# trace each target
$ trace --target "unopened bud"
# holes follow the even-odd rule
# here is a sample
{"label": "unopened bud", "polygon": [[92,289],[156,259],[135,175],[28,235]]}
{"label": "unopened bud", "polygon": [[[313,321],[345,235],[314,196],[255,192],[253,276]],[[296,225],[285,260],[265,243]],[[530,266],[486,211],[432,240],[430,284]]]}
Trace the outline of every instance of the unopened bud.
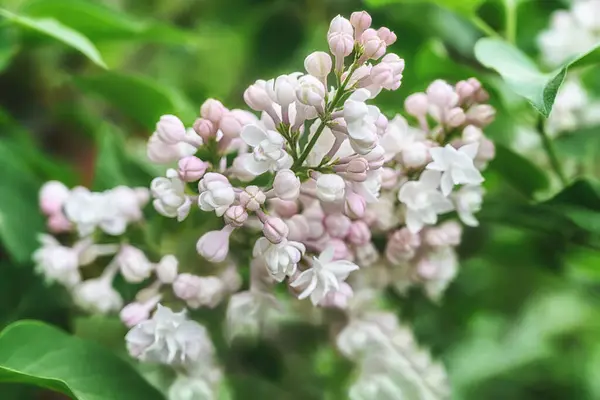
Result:
{"label": "unopened bud", "polygon": [[495,109],[491,105],[485,104],[479,104],[469,108],[466,114],[467,116],[468,122],[480,127],[488,125],[494,120],[495,114]]}
{"label": "unopened bud", "polygon": [[303,104],[316,107],[323,107],[326,90],[321,81],[317,78],[311,75],[305,75],[299,79],[296,94],[299,101]]}
{"label": "unopened bud", "polygon": [[387,46],[389,46],[396,42],[397,38],[396,34],[386,27],[382,27],[377,30],[377,32],[378,36],[384,41]]}
{"label": "unopened bud", "polygon": [[207,99],[202,105],[200,110],[200,114],[202,118],[209,120],[215,124],[219,123],[222,116],[227,110],[220,101],[213,99]]}
{"label": "unopened bud", "polygon": [[353,222],[349,229],[347,238],[350,243],[357,245],[363,245],[367,243],[371,240],[371,232],[368,226],[363,220],[358,220]]}
{"label": "unopened bud", "polygon": [[310,230],[309,223],[307,219],[304,215],[295,215],[290,218],[285,221],[285,222],[289,229],[288,238],[289,240],[294,241],[301,242],[307,239]]}
{"label": "unopened bud", "polygon": [[246,187],[244,191],[239,194],[239,199],[240,205],[250,211],[255,211],[259,210],[266,200],[266,196],[258,186],[253,185]]}
{"label": "unopened bud", "polygon": [[273,103],[271,99],[268,95],[265,89],[266,81],[262,80],[257,80],[256,82],[248,87],[244,93],[244,99],[247,105],[251,108],[256,111],[263,111],[271,108]]}
{"label": "unopened bud", "polygon": [[62,207],[70,194],[70,190],[62,183],[58,181],[49,181],[44,184],[40,190],[39,196],[39,200],[41,211],[46,215],[50,216],[58,213],[62,213]]}
{"label": "unopened bud", "polygon": [[160,119],[156,126],[156,133],[159,139],[163,142],[169,144],[177,144],[185,138],[185,134],[186,130],[184,125],[179,118],[173,115],[163,115]]}
{"label": "unopened bud", "polygon": [[481,129],[473,125],[468,125],[463,129],[462,136],[462,141],[466,144],[480,142],[483,137],[483,133]]}
{"label": "unopened bud", "polygon": [[263,227],[263,233],[266,238],[272,243],[276,244],[280,243],[285,239],[286,239],[289,233],[289,229],[285,222],[281,219],[276,217],[268,217]]}
{"label": "unopened bud", "polygon": [[458,96],[455,92],[453,87],[446,82],[442,80],[438,79],[430,84],[426,91],[429,102],[438,106],[442,108],[451,108],[455,106],[458,102]]}
{"label": "unopened bud", "polygon": [[237,206],[232,206],[228,208],[224,215],[225,223],[234,227],[241,227],[245,223],[248,218],[248,214],[245,208],[239,205],[235,205]]}
{"label": "unopened bud", "polygon": [[275,213],[279,216],[283,218],[289,218],[298,213],[298,204],[294,201],[282,200],[279,198],[274,198],[269,200],[269,203]]}
{"label": "unopened bud", "polygon": [[354,45],[353,28],[349,20],[338,15],[331,22],[327,37],[331,52],[333,54],[337,57],[344,57],[350,55],[353,49]]}
{"label": "unopened bud", "polygon": [[277,172],[274,180],[273,187],[275,194],[279,199],[284,200],[292,201],[297,199],[299,195],[301,183],[299,179],[294,172],[288,169],[284,169]]}
{"label": "unopened bud", "polygon": [[187,156],[179,160],[178,165],[178,174],[181,180],[188,182],[193,182],[197,181],[201,179],[209,165],[209,164],[194,156]]}
{"label": "unopened bud", "polygon": [[466,116],[462,108],[458,107],[455,107],[449,111],[446,117],[446,123],[447,123],[449,127],[454,128],[458,127],[464,124],[466,120]]}
{"label": "unopened bud", "polygon": [[387,47],[385,41],[380,38],[375,30],[371,28],[362,33],[361,39],[364,49],[364,57],[376,60],[382,57],[385,53]]}
{"label": "unopened bud", "polygon": [[169,284],[173,283],[177,276],[178,272],[178,261],[176,257],[172,255],[166,255],[161,258],[160,262],[156,265],[156,273],[158,278],[162,283]]}
{"label": "unopened bud", "polygon": [[216,137],[216,133],[215,124],[207,119],[199,118],[194,122],[193,127],[194,131],[200,136],[206,144],[211,137]]}
{"label": "unopened bud", "polygon": [[428,163],[430,159],[429,150],[428,146],[422,142],[416,142],[402,150],[401,155],[401,159],[402,163],[406,168],[415,169],[419,168],[423,166]]}
{"label": "unopened bud", "polygon": [[351,218],[356,219],[361,218],[364,216],[366,208],[366,203],[365,199],[361,196],[353,192],[351,192],[346,196],[344,208],[344,213]]}
{"label": "unopened bud", "polygon": [[364,157],[358,157],[351,160],[347,165],[345,171],[346,174],[345,177],[350,180],[357,182],[364,182],[367,178],[367,172],[369,168],[369,163]]}
{"label": "unopened bud", "polygon": [[340,214],[333,214],[327,216],[324,220],[324,225],[327,232],[331,237],[343,239],[348,233],[352,222],[347,216]]}
{"label": "unopened bud", "polygon": [[350,18],[350,22],[354,28],[355,32],[355,37],[360,38],[362,34],[366,29],[370,28],[372,21],[372,17],[365,11],[361,11],[357,12],[353,12]]}
{"label": "unopened bud", "polygon": [[428,97],[425,93],[414,93],[406,98],[404,106],[405,106],[406,112],[413,116],[418,118],[426,115],[428,111],[429,104]]}
{"label": "unopened bud", "polygon": [[319,79],[324,80],[328,75],[331,71],[332,67],[332,62],[331,58],[329,54],[321,51],[316,51],[307,56],[304,62],[304,66],[307,72],[311,75]]}

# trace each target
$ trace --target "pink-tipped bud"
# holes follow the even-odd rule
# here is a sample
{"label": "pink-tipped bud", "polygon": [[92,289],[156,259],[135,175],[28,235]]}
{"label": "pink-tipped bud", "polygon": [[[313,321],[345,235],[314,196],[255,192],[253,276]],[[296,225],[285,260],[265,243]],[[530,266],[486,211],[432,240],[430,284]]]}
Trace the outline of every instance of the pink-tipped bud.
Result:
{"label": "pink-tipped bud", "polygon": [[371,232],[368,226],[363,220],[358,220],[353,222],[349,229],[348,234],[347,240],[351,243],[355,245],[363,245],[367,243],[371,240]]}
{"label": "pink-tipped bud", "polygon": [[485,104],[479,104],[469,108],[466,114],[468,122],[479,127],[483,127],[488,125],[494,120],[496,111],[491,105]]}
{"label": "pink-tipped bud", "polygon": [[172,286],[175,296],[183,300],[192,300],[198,297],[202,283],[201,277],[188,273],[184,273],[177,276]]}
{"label": "pink-tipped bud", "polygon": [[286,239],[289,233],[289,229],[286,223],[282,219],[275,217],[268,217],[263,227],[263,233],[266,238],[272,243],[276,244],[280,243],[285,239]]}
{"label": "pink-tipped bud", "polygon": [[256,122],[256,117],[252,114],[244,110],[235,109],[230,111],[225,112],[222,117],[220,122],[219,127],[222,132],[224,136],[231,139],[239,137],[242,129],[246,125],[251,124]]}
{"label": "pink-tipped bud", "polygon": [[301,104],[317,107],[323,107],[325,98],[326,90],[322,82],[317,78],[311,75],[305,75],[300,78],[298,82],[298,86],[296,90],[296,95]]}
{"label": "pink-tipped bud", "polygon": [[462,233],[462,227],[457,221],[449,221],[439,226],[427,229],[424,233],[424,241],[430,246],[436,247],[451,246],[456,246],[460,244]]}
{"label": "pink-tipped bud", "polygon": [[210,138],[215,137],[217,132],[216,125],[208,119],[199,118],[194,122],[193,127],[194,131],[201,137],[204,143],[208,142]]}
{"label": "pink-tipped bud", "polygon": [[249,107],[256,111],[263,111],[271,108],[273,103],[267,93],[265,87],[267,82],[263,80],[257,80],[256,82],[248,87],[244,93],[244,100]]}
{"label": "pink-tipped bud", "polygon": [[239,205],[235,205],[237,206],[232,206],[227,209],[224,215],[224,219],[225,223],[234,227],[241,227],[245,223],[248,218],[248,214],[245,208]]}
{"label": "pink-tipped bud", "polygon": [[368,163],[370,170],[374,170],[378,169],[382,167],[385,161],[385,149],[380,145],[376,145],[370,152],[363,156]]}
{"label": "pink-tipped bud", "polygon": [[333,256],[333,260],[347,260],[352,258],[352,254],[346,243],[342,240],[338,238],[332,238],[324,244],[324,248],[332,246],[334,250]]}
{"label": "pink-tipped bud", "polygon": [[381,177],[381,185],[382,189],[392,189],[398,184],[399,178],[398,172],[394,169],[385,167],[386,168],[382,168]]}
{"label": "pink-tipped bud", "polygon": [[307,239],[309,232],[310,227],[307,218],[303,215],[295,215],[285,221],[289,229],[288,238],[289,240],[294,241],[301,242]]}
{"label": "pink-tipped bud", "polygon": [[428,97],[425,93],[415,93],[410,95],[406,98],[404,106],[407,113],[415,117],[420,118],[426,115],[428,111],[429,104]]}
{"label": "pink-tipped bud", "polygon": [[225,226],[222,230],[214,231],[209,231],[201,236],[196,245],[197,252],[210,262],[222,262],[228,254],[229,248],[229,239],[230,235],[233,230],[230,226]]}
{"label": "pink-tipped bud", "polygon": [[469,100],[473,97],[475,92],[475,88],[470,84],[466,81],[463,80],[456,83],[455,88],[455,90],[459,97],[459,102],[463,103]]}
{"label": "pink-tipped bud", "polygon": [[209,165],[208,163],[203,161],[197,157],[193,156],[187,156],[179,160],[178,165],[178,174],[181,180],[188,182],[193,182],[197,181],[201,179]]}
{"label": "pink-tipped bud", "polygon": [[364,182],[367,178],[367,172],[369,169],[369,163],[364,157],[358,157],[353,159],[346,165],[345,172],[345,178],[357,182]]}
{"label": "pink-tipped bud", "polygon": [[351,54],[354,46],[353,28],[349,20],[338,15],[331,22],[327,37],[331,52],[333,54],[337,57],[345,57]]}
{"label": "pink-tipped bud", "polygon": [[218,125],[222,117],[227,110],[221,102],[215,99],[209,98],[203,103],[201,107],[200,112],[201,117],[210,121]]}
{"label": "pink-tipped bud", "polygon": [[304,66],[307,72],[311,75],[321,80],[325,80],[332,69],[332,61],[330,56],[327,52],[318,51],[312,53],[307,56],[304,62]]}
{"label": "pink-tipped bud", "polygon": [[384,41],[387,46],[389,46],[396,42],[397,38],[396,34],[386,27],[382,27],[377,30],[377,32],[378,36]]}
{"label": "pink-tipped bud", "polygon": [[377,129],[377,132],[379,136],[383,136],[385,133],[389,124],[389,121],[387,117],[382,113],[380,113],[376,121],[375,120],[375,125]]}
{"label": "pink-tipped bud", "polygon": [[483,137],[483,133],[481,129],[473,125],[468,125],[463,129],[462,136],[462,140],[464,144],[475,143],[480,142]]}
{"label": "pink-tipped bud", "polygon": [[419,235],[413,233],[406,227],[394,232],[388,239],[388,240],[385,252],[386,258],[393,264],[400,264],[413,258],[417,249],[421,244],[421,239]]}
{"label": "pink-tipped bud", "polygon": [[361,39],[364,49],[364,57],[376,60],[380,58],[385,54],[387,46],[385,42],[380,38],[375,30],[371,28],[362,33]]}
{"label": "pink-tipped bud", "polygon": [[156,134],[161,141],[168,144],[176,144],[180,142],[184,139],[186,134],[186,130],[184,125],[180,119],[173,115],[163,115],[160,119],[156,126]]}
{"label": "pink-tipped bud", "polygon": [[172,284],[177,277],[178,273],[178,261],[176,257],[172,255],[166,255],[161,258],[160,262],[156,265],[156,274],[160,282],[166,284]]}
{"label": "pink-tipped bud", "polygon": [[431,83],[428,87],[426,91],[429,102],[443,108],[451,108],[456,106],[458,102],[458,96],[455,92],[453,87],[446,82],[442,80],[438,79]]}
{"label": "pink-tipped bud", "polygon": [[276,195],[279,199],[284,200],[292,201],[297,199],[300,193],[300,189],[301,185],[300,179],[296,176],[294,172],[288,169],[283,169],[278,171],[275,177],[273,185],[273,189]]}
{"label": "pink-tipped bud", "polygon": [[244,191],[239,193],[239,201],[241,206],[245,208],[249,211],[255,211],[259,210],[266,200],[266,196],[262,190],[258,186],[253,185],[246,187]]}
{"label": "pink-tipped bud", "polygon": [[488,161],[492,160],[495,156],[495,146],[493,142],[485,137],[484,136],[481,140],[479,147],[478,152],[475,158],[475,165],[480,169],[486,165]]}
{"label": "pink-tipped bud", "polygon": [[448,112],[446,116],[446,123],[449,127],[454,128],[458,127],[464,124],[466,120],[466,116],[463,109],[459,107],[455,107]]}
{"label": "pink-tipped bud", "polygon": [[353,192],[348,193],[345,199],[344,209],[344,213],[351,218],[355,219],[362,218],[365,214],[366,207],[366,203],[365,199],[361,196]]}
{"label": "pink-tipped bud", "polygon": [[412,169],[417,169],[422,167],[430,161],[429,147],[423,142],[416,142],[403,149],[400,155],[402,164],[407,168]]}
{"label": "pink-tipped bud", "polygon": [[49,181],[42,186],[39,193],[39,202],[41,210],[44,214],[50,216],[58,213],[62,213],[62,207],[70,194],[70,190],[62,183],[58,181]]}
{"label": "pink-tipped bud", "polygon": [[320,306],[328,308],[333,308],[346,309],[348,306],[350,298],[353,296],[353,291],[350,285],[345,282],[340,282],[338,291],[329,291],[325,296],[319,303]]}
{"label": "pink-tipped bud", "polygon": [[283,218],[290,218],[299,212],[298,204],[294,201],[281,200],[280,198],[274,198],[269,200],[269,205],[271,206],[274,213]]}
{"label": "pink-tipped bud", "polygon": [[355,37],[360,38],[362,34],[366,29],[370,28],[372,21],[372,17],[365,11],[361,11],[357,12],[353,12],[350,18],[350,22],[354,28],[355,32]]}
{"label": "pink-tipped bud", "polygon": [[324,225],[327,232],[331,237],[338,238],[342,239],[346,237],[349,231],[352,221],[346,216],[342,214],[333,214],[327,216],[324,221]]}
{"label": "pink-tipped bud", "polygon": [[121,311],[119,315],[120,319],[126,327],[131,328],[148,319],[151,311],[155,304],[153,304],[151,308],[147,304],[136,302],[126,305]]}
{"label": "pink-tipped bud", "polygon": [[69,232],[73,228],[72,224],[65,216],[62,212],[57,212],[57,213],[50,215],[48,219],[47,224],[48,230],[52,233],[56,234],[65,232]]}

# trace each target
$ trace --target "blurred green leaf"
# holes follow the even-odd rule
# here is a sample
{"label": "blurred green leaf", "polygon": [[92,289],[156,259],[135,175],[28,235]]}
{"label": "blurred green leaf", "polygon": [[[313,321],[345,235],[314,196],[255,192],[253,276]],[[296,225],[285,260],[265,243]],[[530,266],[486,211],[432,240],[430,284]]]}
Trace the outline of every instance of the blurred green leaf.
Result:
{"label": "blurred green leaf", "polygon": [[195,109],[182,94],[173,89],[163,86],[150,78],[137,75],[128,75],[112,72],[108,72],[100,75],[80,77],[76,79],[76,83],[84,90],[103,99],[116,108],[122,113],[134,119],[149,130],[153,130],[156,123],[163,114],[176,114],[187,125],[191,125],[197,113]]}
{"label": "blurred green leaf", "polygon": [[100,53],[91,41],[85,36],[79,32],[51,18],[32,18],[15,14],[0,8],[0,14],[9,21],[20,26],[33,30],[51,37],[60,41],[82,53],[97,65],[106,69],[107,67]]}
{"label": "blurred green leaf", "polygon": [[498,172],[506,181],[509,184],[526,196],[530,198],[537,192],[547,189],[549,185],[549,181],[547,175],[538,167],[528,159],[514,152],[507,147],[496,143],[496,156],[489,165],[489,169]]}
{"label": "blurred green leaf", "polygon": [[18,49],[18,43],[16,39],[14,30],[9,26],[4,25],[0,27],[0,72],[6,68],[9,64],[13,56],[17,53]]}
{"label": "blurred green leaf", "polygon": [[367,4],[374,7],[378,7],[391,4],[412,3],[422,3],[427,2],[439,5],[457,13],[468,16],[472,16],[477,10],[486,0],[366,0]]}
{"label": "blurred green leaf", "polygon": [[71,336],[49,325],[36,321],[20,321],[11,325],[0,333],[0,381],[27,383],[61,392],[78,400],[99,400],[103,399],[120,400],[159,400],[163,399],[162,395],[142,379],[133,368],[107,350],[95,344]]}
{"label": "blurred green leaf", "polygon": [[600,282],[600,251],[596,249],[592,249],[581,246],[572,246],[565,255],[564,258],[565,267],[568,275],[575,279],[595,283]]}
{"label": "blurred green leaf", "polygon": [[541,204],[552,207],[556,211],[562,214],[571,220],[574,224],[583,229],[593,233],[600,234],[600,183],[591,179],[583,180],[583,179],[573,183],[551,199]]}
{"label": "blurred green leaf", "polygon": [[548,73],[542,72],[526,55],[513,45],[500,39],[482,38],[477,43],[475,47],[475,56],[481,64],[498,72],[513,91],[527,99],[537,111],[547,118],[551,112],[557,93],[565,78],[568,68],[585,66],[600,61],[600,46],[597,47],[565,64],[555,71]]}
{"label": "blurred green leaf", "polygon": [[26,4],[23,8],[23,12],[29,16],[43,18],[53,18],[85,35],[93,41],[108,40],[120,40],[143,39],[153,42],[181,44],[186,44],[192,40],[197,41],[197,37],[175,27],[155,21],[147,21],[142,18],[132,16],[120,10],[115,10],[97,2],[85,0],[36,0]]}

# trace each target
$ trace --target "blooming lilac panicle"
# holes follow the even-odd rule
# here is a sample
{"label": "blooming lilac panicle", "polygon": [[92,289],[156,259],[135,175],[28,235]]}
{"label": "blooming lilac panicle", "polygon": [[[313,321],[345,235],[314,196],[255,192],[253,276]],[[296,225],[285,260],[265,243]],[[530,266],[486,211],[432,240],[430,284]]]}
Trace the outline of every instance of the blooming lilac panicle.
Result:
{"label": "blooming lilac panicle", "polygon": [[483,178],[481,174],[473,164],[473,160],[477,154],[478,143],[465,145],[458,150],[449,144],[442,148],[441,147],[429,149],[433,160],[426,168],[430,170],[441,171],[442,173],[440,185],[442,193],[445,197],[449,195],[454,185],[463,184],[477,185],[483,182]]}
{"label": "blooming lilac panicle", "polygon": [[298,262],[300,261],[306,250],[303,244],[285,239],[278,243],[273,243],[264,237],[262,237],[257,240],[253,250],[253,256],[263,258],[272,277],[280,283],[287,276],[292,276],[296,270]]}

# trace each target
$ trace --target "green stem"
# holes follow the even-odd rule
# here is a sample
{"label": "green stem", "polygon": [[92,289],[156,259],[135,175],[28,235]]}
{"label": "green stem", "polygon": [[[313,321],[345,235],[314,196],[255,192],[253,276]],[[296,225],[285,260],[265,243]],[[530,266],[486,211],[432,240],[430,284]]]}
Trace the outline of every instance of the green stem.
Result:
{"label": "green stem", "polygon": [[549,159],[550,163],[552,169],[559,179],[563,186],[567,186],[568,182],[559,159],[556,153],[555,147],[553,142],[547,134],[545,129],[543,117],[538,118],[537,130],[540,135],[542,142],[543,147]]}
{"label": "green stem", "polygon": [[326,108],[325,113],[321,118],[321,123],[317,130],[298,159],[293,163],[292,171],[301,166],[308,156],[313,147],[315,146],[317,141],[324,129],[331,115],[338,103],[344,95],[345,89],[352,75],[358,66],[356,61],[354,62],[351,67],[348,74],[336,92],[334,99],[328,105]]}
{"label": "green stem", "polygon": [[488,36],[498,38],[500,38],[500,35],[482,19],[478,16],[477,15],[473,15],[470,19],[472,23],[484,33]]}
{"label": "green stem", "polygon": [[517,43],[516,42],[517,24],[517,6],[515,0],[504,0],[505,10],[505,33],[507,41],[513,44]]}

